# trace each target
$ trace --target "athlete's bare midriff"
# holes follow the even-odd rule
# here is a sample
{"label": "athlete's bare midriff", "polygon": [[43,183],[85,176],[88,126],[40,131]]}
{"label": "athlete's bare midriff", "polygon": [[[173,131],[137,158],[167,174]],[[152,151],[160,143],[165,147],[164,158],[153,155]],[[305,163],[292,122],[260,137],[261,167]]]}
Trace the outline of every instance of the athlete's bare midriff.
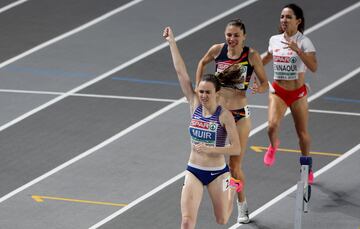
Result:
{"label": "athlete's bare midriff", "polygon": [[190,155],[189,162],[203,167],[219,167],[225,164],[226,163],[224,155],[214,155],[210,154],[198,153],[193,150],[192,150]]}
{"label": "athlete's bare midriff", "polygon": [[276,80],[277,84],[283,88],[289,91],[295,90],[299,88],[304,85],[305,80],[304,73],[302,72],[300,73],[298,73],[298,79],[294,80]]}
{"label": "athlete's bare midriff", "polygon": [[246,91],[242,91],[237,89],[222,87],[220,91],[219,92],[220,97],[219,98],[219,104],[229,110],[233,110],[240,109],[246,106],[247,104]]}

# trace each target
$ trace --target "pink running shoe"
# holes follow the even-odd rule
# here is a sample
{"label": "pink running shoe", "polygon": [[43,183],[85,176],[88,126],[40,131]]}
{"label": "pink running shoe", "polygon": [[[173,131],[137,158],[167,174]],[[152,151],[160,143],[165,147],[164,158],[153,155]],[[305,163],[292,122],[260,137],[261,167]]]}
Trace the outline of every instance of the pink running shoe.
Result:
{"label": "pink running shoe", "polygon": [[236,192],[241,192],[243,188],[243,185],[241,181],[236,179],[232,177],[230,179],[230,188],[232,188],[236,190]]}
{"label": "pink running shoe", "polygon": [[272,166],[275,162],[275,155],[278,147],[280,143],[278,140],[275,147],[273,147],[270,143],[270,146],[269,146],[267,151],[264,156],[264,164],[267,166]]}
{"label": "pink running shoe", "polygon": [[314,180],[314,175],[312,169],[309,171],[308,180],[308,182],[311,186],[313,184]]}

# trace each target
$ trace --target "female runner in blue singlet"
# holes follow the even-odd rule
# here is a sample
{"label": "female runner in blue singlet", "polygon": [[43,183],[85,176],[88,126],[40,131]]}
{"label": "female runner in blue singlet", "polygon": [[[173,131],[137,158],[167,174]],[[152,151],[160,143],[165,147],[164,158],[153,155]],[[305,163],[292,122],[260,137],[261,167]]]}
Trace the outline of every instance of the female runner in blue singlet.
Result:
{"label": "female runner in blue singlet", "polygon": [[[204,186],[207,186],[210,198],[212,202],[217,224],[226,224],[232,212],[234,196],[234,188],[240,192],[242,185],[238,180],[230,178],[229,168],[225,160],[225,155],[240,155],[240,144],[236,128],[235,122],[230,112],[218,105],[217,100],[218,93],[220,89],[220,85],[217,79],[214,75],[205,75],[203,79],[199,82],[196,94],[187,72],[186,67],[177,47],[172,31],[169,26],[164,29],[163,35],[169,44],[173,62],[182,90],[186,98],[190,105],[192,116],[189,128],[191,139],[191,152],[187,167],[184,184],[181,196],[181,211],[182,217],[181,224],[181,228],[195,228],[198,211],[203,195]],[[225,141],[228,136],[229,140],[229,145],[225,145]]]}

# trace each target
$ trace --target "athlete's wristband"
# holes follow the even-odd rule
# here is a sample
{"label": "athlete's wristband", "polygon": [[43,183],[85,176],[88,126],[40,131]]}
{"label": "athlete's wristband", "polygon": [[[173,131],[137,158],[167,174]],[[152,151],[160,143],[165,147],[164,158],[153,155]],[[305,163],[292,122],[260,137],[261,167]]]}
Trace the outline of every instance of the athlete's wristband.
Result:
{"label": "athlete's wristband", "polygon": [[298,50],[296,52],[299,57],[302,53],[302,51],[299,47]]}

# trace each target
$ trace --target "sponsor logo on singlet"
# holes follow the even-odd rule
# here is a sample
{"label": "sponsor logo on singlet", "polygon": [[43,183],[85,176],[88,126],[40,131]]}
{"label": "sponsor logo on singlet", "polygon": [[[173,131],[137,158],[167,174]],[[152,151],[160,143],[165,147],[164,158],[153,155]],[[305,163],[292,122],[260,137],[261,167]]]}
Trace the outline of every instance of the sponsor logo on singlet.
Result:
{"label": "sponsor logo on singlet", "polygon": [[233,64],[235,63],[228,61],[224,61],[222,62],[218,62],[217,65],[217,72],[222,72],[226,69]]}
{"label": "sponsor logo on singlet", "polygon": [[297,62],[297,58],[292,56],[274,56],[274,62],[281,63],[293,63],[293,64]]}
{"label": "sponsor logo on singlet", "polygon": [[297,68],[296,61],[297,63],[297,58],[293,56],[280,56],[274,55],[273,58],[274,63],[274,67],[275,79],[281,79],[288,80],[297,79]]}
{"label": "sponsor logo on singlet", "polygon": [[190,125],[189,129],[191,138],[193,144],[204,143],[207,145],[211,146],[215,146],[216,144],[216,134],[218,126],[218,124],[214,122],[208,122],[200,120],[194,119],[192,119]]}

